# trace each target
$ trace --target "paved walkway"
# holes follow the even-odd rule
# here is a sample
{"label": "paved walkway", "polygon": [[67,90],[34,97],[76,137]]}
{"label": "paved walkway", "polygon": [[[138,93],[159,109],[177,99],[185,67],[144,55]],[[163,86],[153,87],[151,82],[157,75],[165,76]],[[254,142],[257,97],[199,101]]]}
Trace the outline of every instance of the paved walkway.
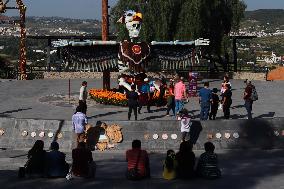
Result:
{"label": "paved walkway", "polygon": [[[244,151],[217,151],[220,165],[223,175],[221,179],[215,180],[196,179],[188,181],[177,180],[171,181],[162,180],[162,164],[165,154],[155,153],[150,153],[151,173],[152,178],[147,180],[137,182],[127,181],[124,176],[126,165],[124,158],[124,153],[120,152],[116,153],[106,152],[97,152],[93,154],[98,166],[97,169],[97,178],[94,180],[76,179],[71,181],[64,179],[25,179],[21,180],[17,179],[17,170],[19,166],[23,166],[26,160],[26,156],[18,156],[27,153],[22,151],[7,151],[0,151],[0,184],[2,189],[12,189],[16,188],[25,189],[48,189],[52,188],[67,189],[84,188],[117,189],[121,188],[126,189],[131,189],[135,188],[148,189],[160,188],[167,189],[177,189],[199,188],[204,189],[208,188],[217,189],[223,188],[238,189],[279,189],[284,188],[284,155],[283,151],[274,150],[270,151],[260,151],[256,150]],[[195,151],[196,157],[200,157],[201,151]],[[70,163],[70,152],[66,157]]]}
{"label": "paved walkway", "polygon": [[[57,106],[44,101],[56,101],[56,96],[60,95],[64,96],[68,96],[68,80],[52,80],[12,81],[2,80],[0,83],[0,116],[3,117],[29,118],[46,119],[65,119],[70,120],[75,108],[74,106],[68,104],[68,102],[56,104]],[[284,102],[281,98],[284,93],[284,82],[279,81],[275,82],[255,81],[254,83],[259,94],[259,100],[255,102],[253,110],[253,116],[265,118],[284,117]],[[87,113],[90,119],[94,121],[98,119],[103,120],[127,120],[127,113],[128,109],[124,107],[106,106],[98,104],[90,106]],[[231,111],[232,119],[245,118],[245,109],[243,105],[242,95],[244,87],[244,84],[242,80],[233,80],[231,81],[233,88],[233,102]],[[175,119],[172,117],[165,117],[165,108],[160,108],[152,107],[153,112],[152,114],[144,113],[137,119],[144,120],[160,120]],[[197,98],[193,98],[184,106],[187,108],[198,118],[200,109]],[[71,92],[72,96],[78,95],[78,91],[82,80],[71,80]],[[88,80],[88,88],[102,88],[102,80]],[[210,88],[216,87],[220,89],[221,80],[210,80]],[[116,82],[112,80],[112,87],[116,87]],[[221,117],[223,112],[218,112],[217,117]],[[141,112],[146,112],[146,107]]]}
{"label": "paved walkway", "polygon": [[[220,164],[223,174],[223,178],[216,180],[207,180],[197,179],[190,181],[184,181],[178,180],[170,181],[166,181],[161,178],[162,162],[165,155],[161,153],[150,153],[152,178],[141,182],[134,182],[128,181],[124,178],[124,174],[126,163],[124,160],[124,152],[95,152],[94,157],[98,165],[97,176],[97,180],[90,180],[78,179],[70,181],[66,181],[66,179],[57,179],[53,180],[45,179],[28,179],[20,180],[16,178],[17,174],[17,169],[25,163],[26,159],[24,151],[13,151],[9,150],[0,150],[0,186],[4,189],[12,189],[16,188],[25,189],[44,189],[57,188],[61,189],[86,188],[121,188],[125,189],[130,188],[141,188],[145,189],[160,188],[170,189],[183,188],[198,188],[203,189],[207,188],[254,189],[265,189],[269,188],[278,189],[284,188],[284,152],[275,150],[269,151],[257,151],[253,150],[247,151],[218,151]],[[47,99],[47,101],[57,101],[52,96],[62,95],[63,96],[68,95],[68,80],[49,80],[15,81],[1,80],[0,85],[0,117],[32,118],[43,119],[65,119],[70,120],[75,108],[67,103],[63,103],[55,105],[44,103],[42,99]],[[257,81],[255,83],[260,99],[254,105],[254,117],[284,117],[284,102],[281,98],[284,93],[284,82],[271,82]],[[92,122],[99,120],[127,120],[127,108],[110,106],[94,105],[88,108],[88,115]],[[243,104],[242,95],[244,84],[242,80],[232,80],[233,92],[232,118],[237,119],[245,117],[245,110],[242,105]],[[175,119],[172,117],[165,117],[165,110],[153,108],[154,112],[152,114],[144,113],[138,119],[153,120],[160,120]],[[186,106],[197,118],[199,114],[199,107],[197,98],[193,98]],[[82,80],[71,80],[71,90],[72,96],[77,95]],[[90,88],[94,87],[101,88],[103,82],[99,80],[87,80]],[[209,80],[211,88],[216,87],[220,87],[221,80]],[[71,162],[70,153],[67,153],[67,160]],[[112,87],[116,87],[116,82],[112,80]],[[195,151],[197,157],[203,152]],[[219,111],[218,116],[223,115]]]}

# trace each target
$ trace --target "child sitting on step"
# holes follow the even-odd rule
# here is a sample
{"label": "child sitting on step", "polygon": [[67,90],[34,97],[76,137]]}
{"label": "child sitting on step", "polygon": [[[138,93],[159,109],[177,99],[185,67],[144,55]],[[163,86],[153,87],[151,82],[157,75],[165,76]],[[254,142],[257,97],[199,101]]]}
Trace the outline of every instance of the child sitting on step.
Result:
{"label": "child sitting on step", "polygon": [[176,178],[176,174],[177,162],[175,158],[175,156],[176,156],[174,151],[172,150],[168,150],[167,153],[166,159],[165,159],[163,167],[163,178],[167,180],[172,180]]}

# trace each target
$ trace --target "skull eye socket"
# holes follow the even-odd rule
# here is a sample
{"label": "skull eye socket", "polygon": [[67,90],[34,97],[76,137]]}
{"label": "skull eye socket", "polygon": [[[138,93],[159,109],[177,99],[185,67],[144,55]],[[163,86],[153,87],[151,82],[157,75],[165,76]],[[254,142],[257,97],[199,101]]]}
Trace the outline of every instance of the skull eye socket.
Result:
{"label": "skull eye socket", "polygon": [[136,28],[137,28],[141,25],[139,24],[133,24],[132,26]]}
{"label": "skull eye socket", "polygon": [[132,16],[132,14],[130,13],[128,13],[127,16]]}

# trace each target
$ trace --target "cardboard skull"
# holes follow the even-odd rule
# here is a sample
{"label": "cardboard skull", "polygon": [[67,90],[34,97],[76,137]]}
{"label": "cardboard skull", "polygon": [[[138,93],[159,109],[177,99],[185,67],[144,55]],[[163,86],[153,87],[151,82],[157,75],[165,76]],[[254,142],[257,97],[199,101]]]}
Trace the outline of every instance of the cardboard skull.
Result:
{"label": "cardboard skull", "polygon": [[120,18],[119,22],[120,22],[126,25],[126,27],[129,33],[129,37],[132,38],[137,38],[139,36],[141,28],[142,20],[142,14],[132,10],[131,10],[124,12],[124,15]]}
{"label": "cardboard skull", "polygon": [[3,4],[5,3],[1,0],[0,1],[0,13],[5,13],[6,11],[6,4]]}

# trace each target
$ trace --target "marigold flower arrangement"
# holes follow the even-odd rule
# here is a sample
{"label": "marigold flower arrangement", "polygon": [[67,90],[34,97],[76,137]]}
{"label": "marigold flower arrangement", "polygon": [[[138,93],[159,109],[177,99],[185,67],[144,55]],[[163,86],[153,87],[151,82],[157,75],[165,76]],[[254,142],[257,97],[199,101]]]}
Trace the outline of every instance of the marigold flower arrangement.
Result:
{"label": "marigold flower arrangement", "polygon": [[[99,89],[90,89],[89,92],[90,95],[93,100],[98,103],[108,105],[122,106],[126,106],[128,105],[128,101],[126,95],[121,93],[107,90]],[[159,92],[156,92],[153,97],[153,101],[155,101],[157,100],[159,96]]]}
{"label": "marigold flower arrangement", "polygon": [[125,94],[120,93],[106,90],[100,89],[90,89],[89,93],[92,99],[94,99],[97,103],[109,105],[123,106],[127,106],[127,99]]}

